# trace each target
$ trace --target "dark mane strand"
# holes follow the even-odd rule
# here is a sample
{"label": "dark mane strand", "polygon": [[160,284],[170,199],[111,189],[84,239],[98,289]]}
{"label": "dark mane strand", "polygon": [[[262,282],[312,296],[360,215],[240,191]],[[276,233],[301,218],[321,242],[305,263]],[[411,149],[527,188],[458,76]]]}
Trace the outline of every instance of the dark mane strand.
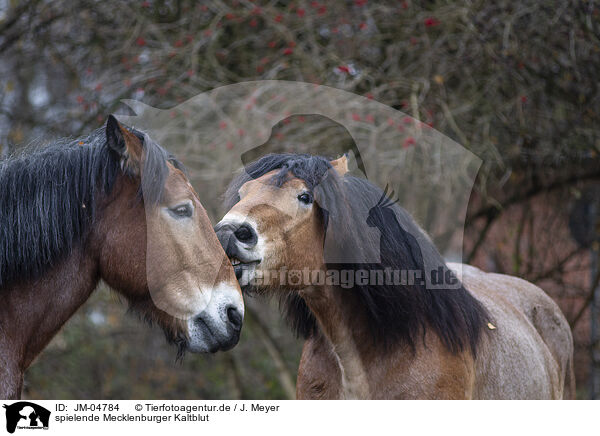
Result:
{"label": "dark mane strand", "polygon": [[[88,136],[76,139],[60,139],[47,145],[30,147],[18,154],[0,161],[0,288],[19,280],[37,278],[71,251],[74,246],[85,238],[95,219],[98,198],[110,194],[121,171],[119,157],[107,146],[105,128],[99,128]],[[144,167],[139,196],[149,204],[159,202],[168,172],[166,161],[172,162],[177,168],[182,166],[161,147],[142,133],[135,131],[136,135],[144,137]]]}
{"label": "dark mane strand", "polygon": [[316,319],[307,305],[304,299],[295,292],[290,292],[284,294],[280,299],[279,304],[285,320],[288,324],[297,338],[302,338],[307,339],[317,334],[319,332]]}
{"label": "dark mane strand", "polygon": [[389,189],[389,185],[386,185],[385,189],[384,190],[375,207],[389,207],[394,205],[392,204],[398,203],[398,199],[393,199],[394,195],[395,195],[394,191]]}

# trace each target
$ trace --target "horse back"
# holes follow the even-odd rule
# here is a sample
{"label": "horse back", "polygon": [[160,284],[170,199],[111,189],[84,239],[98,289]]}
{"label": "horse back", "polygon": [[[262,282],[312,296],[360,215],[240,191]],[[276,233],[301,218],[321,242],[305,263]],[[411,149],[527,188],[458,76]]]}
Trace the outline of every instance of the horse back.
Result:
{"label": "horse back", "polygon": [[484,272],[472,266],[459,264],[448,264],[455,271],[465,286],[486,308],[492,316],[491,324],[482,339],[476,361],[476,370],[475,397],[484,398],[534,398],[557,399],[574,397],[574,381],[572,364],[573,356],[573,341],[571,331],[567,321],[555,302],[540,288],[522,279],[506,275]]}

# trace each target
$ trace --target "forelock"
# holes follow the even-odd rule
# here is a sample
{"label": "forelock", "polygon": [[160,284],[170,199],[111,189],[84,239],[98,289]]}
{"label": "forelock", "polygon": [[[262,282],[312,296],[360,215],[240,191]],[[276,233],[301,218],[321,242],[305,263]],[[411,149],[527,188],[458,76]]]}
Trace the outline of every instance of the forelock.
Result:
{"label": "forelock", "polygon": [[289,180],[290,174],[304,182],[309,190],[313,190],[325,177],[328,171],[332,167],[329,161],[326,157],[316,156],[305,154],[284,153],[282,154],[269,154],[247,165],[231,182],[224,196],[225,207],[229,209],[235,205],[239,200],[239,189],[248,181],[257,179],[272,171],[280,170],[268,181],[279,187]]}

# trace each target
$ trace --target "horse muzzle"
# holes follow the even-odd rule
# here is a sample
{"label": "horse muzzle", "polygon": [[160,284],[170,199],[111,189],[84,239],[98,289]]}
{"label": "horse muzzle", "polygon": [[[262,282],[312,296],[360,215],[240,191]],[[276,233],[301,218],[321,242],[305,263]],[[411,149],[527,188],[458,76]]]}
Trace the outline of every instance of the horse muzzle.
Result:
{"label": "horse muzzle", "polygon": [[187,320],[188,338],[187,350],[198,353],[212,353],[231,349],[238,343],[243,322],[244,312],[243,300],[238,290],[223,284],[212,292],[212,297],[207,306],[201,313]]}
{"label": "horse muzzle", "polygon": [[224,249],[226,254],[232,263],[237,279],[244,285],[245,273],[251,275],[255,268],[261,261],[259,246],[259,237],[253,225],[247,222],[238,222],[224,219],[215,226],[215,231],[220,242]]}

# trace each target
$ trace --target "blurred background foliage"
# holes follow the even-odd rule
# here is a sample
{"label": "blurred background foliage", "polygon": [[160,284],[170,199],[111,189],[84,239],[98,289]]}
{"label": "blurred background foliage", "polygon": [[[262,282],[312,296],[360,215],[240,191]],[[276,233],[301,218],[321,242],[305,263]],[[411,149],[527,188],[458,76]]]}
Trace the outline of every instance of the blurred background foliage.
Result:
{"label": "blurred background foliage", "polygon": [[[465,232],[465,259],[487,270],[516,274],[543,286],[561,306],[573,328],[576,341],[576,368],[580,397],[585,397],[592,345],[589,340],[589,303],[597,278],[590,275],[589,248],[576,245],[570,236],[568,225],[572,204],[600,180],[599,86],[600,56],[600,8],[596,1],[483,0],[433,1],[252,1],[242,0],[195,2],[183,0],[105,1],[81,0],[0,0],[0,156],[7,156],[21,144],[64,136],[77,136],[101,125],[109,112],[128,112],[118,101],[132,98],[166,110],[201,92],[243,80],[280,79],[318,83],[350,91],[399,109],[460,143],[484,159],[470,203]],[[291,398],[301,344],[290,335],[272,304],[252,299],[240,344],[231,353],[208,356],[188,355],[181,364],[174,361],[175,351],[167,346],[158,330],[150,330],[130,316],[112,293],[102,287],[68,324],[26,374],[25,398]],[[214,219],[222,212],[217,204],[206,204]],[[211,186],[221,193],[226,186]]]}

